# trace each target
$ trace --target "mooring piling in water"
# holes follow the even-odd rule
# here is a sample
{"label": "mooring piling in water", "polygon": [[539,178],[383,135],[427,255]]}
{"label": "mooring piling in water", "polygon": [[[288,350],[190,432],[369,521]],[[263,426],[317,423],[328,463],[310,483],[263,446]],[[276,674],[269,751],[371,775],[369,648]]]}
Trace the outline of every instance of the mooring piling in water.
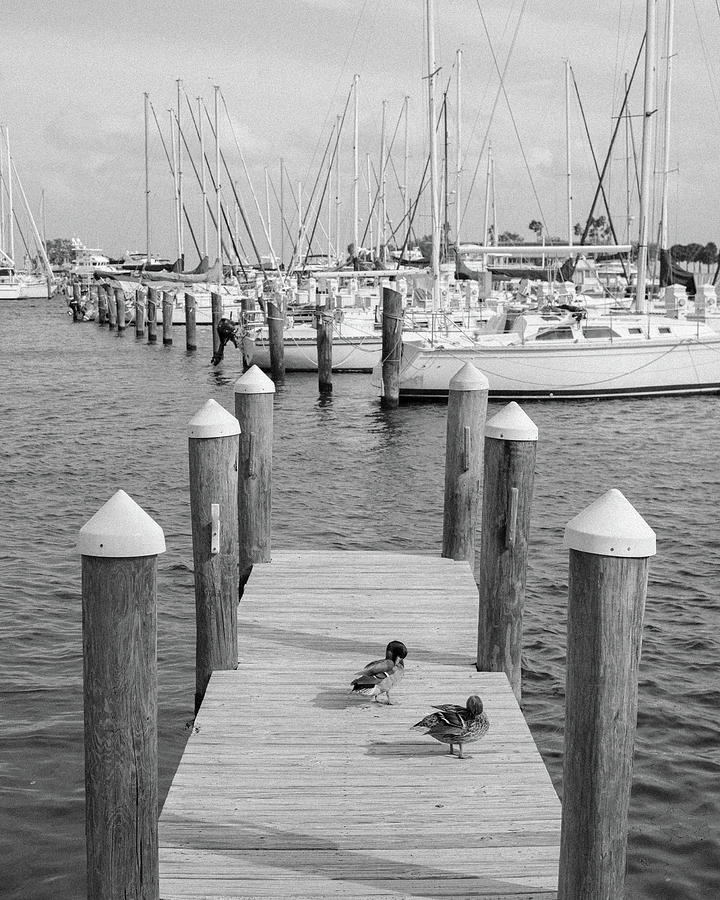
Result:
{"label": "mooring piling in water", "polygon": [[558,900],[622,897],[626,863],[627,829],[637,711],[638,674],[649,559],[656,551],[655,534],[619,490],[610,490],[568,523],[565,530],[565,545],[569,551],[565,740]]}
{"label": "mooring piling in water", "polygon": [[97,317],[98,325],[103,326],[107,323],[107,308],[108,306],[107,297],[103,284],[98,284],[98,315]]}
{"label": "mooring piling in water", "polygon": [[157,318],[158,296],[158,290],[152,287],[148,289],[147,306],[147,337],[148,343],[157,343]]}
{"label": "mooring piling in water", "polygon": [[185,292],[184,297],[186,332],[186,351],[195,351],[197,347],[196,320],[196,300],[195,295],[189,292]]}
{"label": "mooring piling in water", "polygon": [[211,292],[211,316],[212,330],[213,352],[213,358],[217,357],[221,344],[220,336],[218,330],[219,323],[223,315],[222,298],[220,294],[216,292]]}
{"label": "mooring piling in water", "polygon": [[468,361],[450,381],[447,413],[442,557],[458,560],[467,560],[472,569],[475,555],[475,536],[478,524],[481,476],[483,469],[484,433],[489,385],[487,378]]}
{"label": "mooring piling in water", "polygon": [[172,345],[173,341],[173,322],[175,291],[163,291],[162,295],[163,345],[168,346]]}
{"label": "mooring piling in water", "polygon": [[285,308],[283,292],[275,289],[266,299],[269,350],[272,379],[276,382],[284,381],[285,375],[284,348],[284,339],[283,335],[284,329]]}
{"label": "mooring piling in water", "polygon": [[145,289],[140,287],[135,290],[135,332],[136,338],[140,338],[144,337],[145,325]]}
{"label": "mooring piling in water", "polygon": [[[256,306],[256,297],[244,293],[241,303],[241,326],[242,356],[243,372],[247,371],[253,363],[254,349],[254,338],[250,334],[250,329],[254,319],[254,313]],[[284,315],[284,304],[281,308]],[[280,294],[281,302],[284,297]],[[283,368],[283,378],[284,376],[284,366]]]}
{"label": "mooring piling in water", "polygon": [[332,393],[333,326],[334,319],[333,298],[329,283],[328,289],[324,296],[320,292],[316,294],[315,318],[316,324],[316,343],[318,367],[318,387],[321,394]]}
{"label": "mooring piling in water", "polygon": [[115,298],[113,289],[109,286],[105,284],[104,288],[107,299],[107,308],[108,312],[107,321],[110,330],[112,331],[116,329],[117,323],[117,303]]}
{"label": "mooring piling in water", "polygon": [[124,290],[120,287],[115,287],[113,291],[116,309],[117,331],[120,332],[124,332],[126,327],[126,306]]}
{"label": "mooring piling in water", "polygon": [[403,309],[402,304],[402,294],[390,287],[383,287],[382,337],[382,391],[381,404],[389,409],[399,406],[399,380],[402,344]]}
{"label": "mooring piling in water", "polygon": [[504,671],[519,702],[521,698],[521,655],[529,531],[538,431],[537,427],[514,400],[487,421],[485,432],[483,493],[480,557],[476,569],[479,597],[477,668],[482,671]]}
{"label": "mooring piling in water", "polygon": [[257,366],[253,366],[234,383],[235,415],[241,428],[238,479],[238,521],[240,586],[242,590],[255,562],[269,562],[271,555],[271,499],[272,475],[273,412],[275,385]]}
{"label": "mooring piling in water", "polygon": [[119,491],[80,529],[77,548],[82,558],[83,661],[87,871],[88,897],[121,900],[129,897],[156,900],[159,896],[158,835],[157,674],[156,646],[157,632],[157,555],[165,551],[164,531],[123,491]]}
{"label": "mooring piling in water", "polygon": [[196,678],[195,711],[199,710],[211,673],[219,669],[235,669],[237,662],[238,546],[238,460],[240,427],[237,419],[214,400],[209,399],[190,421],[188,428],[191,524],[192,530],[196,613]]}

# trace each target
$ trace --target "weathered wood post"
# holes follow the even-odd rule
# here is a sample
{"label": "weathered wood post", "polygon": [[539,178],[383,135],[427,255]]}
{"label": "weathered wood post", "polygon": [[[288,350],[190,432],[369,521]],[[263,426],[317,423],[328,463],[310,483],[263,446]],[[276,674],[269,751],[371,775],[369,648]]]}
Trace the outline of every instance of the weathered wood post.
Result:
{"label": "weathered wood post", "polygon": [[108,304],[107,297],[103,284],[98,284],[98,314],[97,321],[100,326],[104,326],[107,321],[107,316]]}
{"label": "weathered wood post", "polygon": [[[316,327],[316,342],[318,366],[318,386],[320,393],[332,393],[332,383],[333,315],[332,297],[328,284],[328,288],[323,305],[317,304],[315,309]],[[323,296],[319,292],[316,296],[318,300]]]}
{"label": "weathered wood post", "polygon": [[238,483],[238,518],[240,591],[242,591],[255,562],[269,562],[271,557],[271,505],[274,383],[254,364],[250,369],[237,380],[234,387],[235,399],[235,415],[241,428]]}
{"label": "weathered wood post", "polygon": [[145,325],[145,292],[144,288],[137,288],[135,294],[135,332],[136,338],[140,338],[144,337]]}
{"label": "weathered wood post", "polygon": [[656,553],[655,534],[619,490],[610,490],[568,523],[565,530],[565,545],[569,550],[565,741],[561,838],[558,900],[618,900],[622,898],[626,864],[627,824],[632,777],[633,746],[636,726],[638,674],[648,573],[648,558]]}
{"label": "weathered wood post", "polygon": [[78,549],[82,558],[82,606],[87,870],[87,897],[114,900],[156,900],[159,896],[158,835],[157,678],[156,643],[157,555],[165,551],[164,531],[121,489],[79,530]]}
{"label": "weathered wood post", "polygon": [[72,288],[73,298],[72,302],[73,320],[75,322],[79,321],[83,318],[80,313],[80,309],[82,304],[82,292],[80,283],[76,281],[73,284]]}
{"label": "weathered wood post", "polygon": [[189,422],[189,454],[190,496],[196,608],[196,678],[195,711],[199,710],[211,673],[217,669],[235,669],[238,661],[237,628],[238,580],[238,463],[240,427],[236,418],[211,398]]}
{"label": "weathered wood post", "polygon": [[[254,337],[251,336],[251,327],[253,323],[253,315],[256,305],[256,298],[246,292],[242,298],[241,306],[242,312],[242,356],[243,372],[247,371],[253,363],[254,351]],[[280,296],[282,302],[282,293]]]}
{"label": "weathered wood post", "polygon": [[403,321],[402,294],[390,287],[383,287],[382,339],[382,387],[381,405],[387,408],[396,408],[399,404],[399,380],[402,345],[402,331]]}
{"label": "weathered wood post", "polygon": [[284,350],[284,324],[285,312],[282,292],[276,289],[267,298],[266,304],[267,312],[268,338],[272,379],[277,382],[282,382],[285,377]]}
{"label": "weathered wood post", "polygon": [[88,288],[88,302],[91,308],[94,307],[97,315],[99,307],[99,292],[97,284],[93,283]]}
{"label": "weathered wood post", "polygon": [[108,315],[107,319],[109,327],[111,331],[116,329],[117,321],[117,302],[116,302],[113,290],[109,285],[105,285],[104,288],[107,298],[107,303]]}
{"label": "weathered wood post", "polygon": [[156,288],[148,288],[147,307],[147,337],[148,343],[157,343],[157,320],[158,292]]}
{"label": "weathered wood post", "polygon": [[197,347],[196,322],[196,300],[195,295],[189,292],[185,292],[184,297],[185,312],[186,332],[186,351],[195,351]]}
{"label": "weathered wood post", "polygon": [[126,307],[124,290],[120,287],[114,287],[114,296],[116,308],[117,328],[118,332],[124,332],[126,327]]}
{"label": "weathered wood post", "polygon": [[174,301],[175,293],[172,291],[163,291],[162,296],[163,339],[163,345],[170,346],[173,342],[173,327]]}
{"label": "weathered wood post", "polygon": [[480,485],[483,469],[484,434],[489,384],[487,378],[469,361],[450,380],[446,432],[445,480],[442,557],[468,561],[473,568],[475,555],[475,538],[479,517]]}
{"label": "weathered wood post", "polygon": [[477,667],[480,671],[505,671],[517,699],[521,700],[521,659],[528,542],[538,430],[533,422],[515,402],[511,402],[488,421],[485,429],[484,472],[480,557],[476,572],[479,594],[478,642]]}
{"label": "weathered wood post", "polygon": [[220,294],[215,292],[211,292],[211,315],[212,329],[213,351],[213,357],[216,356],[220,347],[220,338],[218,332],[218,326],[223,315],[222,298]]}

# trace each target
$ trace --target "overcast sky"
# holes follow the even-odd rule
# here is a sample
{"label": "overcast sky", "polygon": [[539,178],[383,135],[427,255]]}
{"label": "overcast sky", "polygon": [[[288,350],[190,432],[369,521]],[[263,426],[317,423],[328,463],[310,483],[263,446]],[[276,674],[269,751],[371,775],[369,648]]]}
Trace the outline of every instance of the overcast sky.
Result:
{"label": "overcast sky", "polygon": [[[3,51],[0,55],[0,122],[9,126],[12,154],[34,212],[45,190],[47,237],[72,236],[114,254],[145,247],[143,92],[148,92],[167,141],[169,109],[176,102],[177,78],[191,99],[202,96],[212,112],[213,84],[219,84],[233,123],[221,120],[221,142],[234,178],[262,243],[249,189],[235,145],[236,135],[263,210],[265,206],[264,166],[269,168],[271,195],[279,190],[281,156],[286,166],[285,211],[290,214],[290,189],[309,195],[332,124],[344,108],[355,72],[360,76],[361,217],[366,210],[366,153],[378,169],[382,100],[387,100],[387,140],[396,128],[405,95],[410,97],[410,191],[416,192],[427,149],[424,0],[291,0],[115,2],[5,0],[3,7]],[[564,89],[564,58],[570,59],[598,157],[604,159],[626,72],[631,70],[644,30],[645,0],[501,0],[435,0],[439,95],[449,85],[450,223],[455,223],[455,50],[462,49],[462,239],[479,238],[484,216],[486,156],[479,153],[490,138],[495,161],[498,230],[513,230],[530,241],[529,220],[542,219],[553,236],[567,234]],[[716,0],[677,0],[670,165],[670,242],[719,241],[717,167],[720,115],[713,75],[720,64],[720,14]],[[170,173],[154,121],[150,138],[151,238],[153,252],[176,255]],[[586,219],[596,180],[576,100],[572,100],[573,220]],[[341,245],[352,240],[352,115],[348,115],[340,145]],[[611,173],[612,210],[620,240],[626,236],[625,131],[621,129]],[[402,176],[404,133],[401,125],[393,149],[387,190],[390,218],[399,219],[401,204],[396,175]],[[196,179],[187,158],[183,166],[187,202],[198,241],[202,231]],[[631,114],[642,112],[642,63],[631,96]],[[428,205],[420,202],[418,232],[429,232]],[[271,196],[273,243],[280,243],[277,204]],[[499,91],[496,65],[503,69],[512,46],[504,81],[507,98]],[[186,106],[181,113],[192,149],[197,147]],[[639,153],[641,118],[633,118],[634,138]],[[186,232],[188,263],[196,259],[190,236]],[[664,0],[660,0],[659,41],[663,38]]]}

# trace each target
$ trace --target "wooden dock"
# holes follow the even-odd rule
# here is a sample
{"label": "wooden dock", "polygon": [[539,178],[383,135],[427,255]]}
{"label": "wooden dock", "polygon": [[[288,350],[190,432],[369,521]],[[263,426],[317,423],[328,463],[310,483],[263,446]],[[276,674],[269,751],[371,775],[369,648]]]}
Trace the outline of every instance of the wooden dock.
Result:
{"label": "wooden dock", "polygon": [[[239,609],[239,668],[214,673],[160,817],[160,898],[474,897],[556,898],[561,814],[558,798],[505,675],[475,671],[478,591],[468,564],[429,556],[366,552],[274,552],[272,564],[255,565]],[[473,692],[481,695],[492,726],[481,742],[466,746],[464,761],[448,755],[447,748],[411,727],[437,703],[464,703]],[[408,647],[404,678],[389,707],[350,695],[349,677],[371,659],[383,658],[387,641],[401,639]]]}

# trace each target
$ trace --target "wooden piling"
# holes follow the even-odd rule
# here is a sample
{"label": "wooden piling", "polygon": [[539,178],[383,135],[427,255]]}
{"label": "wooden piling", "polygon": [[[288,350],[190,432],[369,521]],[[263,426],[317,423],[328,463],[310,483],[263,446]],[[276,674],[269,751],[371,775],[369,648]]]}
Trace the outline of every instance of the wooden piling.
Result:
{"label": "wooden piling", "polygon": [[158,290],[152,287],[148,289],[147,306],[147,337],[148,343],[155,343],[157,340],[157,318],[158,296]]}
{"label": "wooden piling", "polygon": [[185,292],[184,297],[185,312],[186,332],[186,351],[195,351],[197,347],[196,322],[196,300],[195,295],[189,292]]}
{"label": "wooden piling", "polygon": [[116,308],[116,314],[117,332],[124,333],[126,326],[126,306],[124,290],[120,287],[115,287],[113,291]]}
{"label": "wooden piling", "polygon": [[174,301],[175,293],[172,291],[163,291],[162,296],[163,339],[163,345],[170,346],[173,342],[173,327]]}
{"label": "wooden piling", "polygon": [[565,545],[569,550],[565,740],[561,837],[558,900],[613,900],[624,896],[628,811],[632,778],[633,745],[636,726],[638,676],[649,557],[655,555],[655,534],[619,490],[610,490],[568,523],[565,530]]}
{"label": "wooden piling", "polygon": [[137,288],[135,294],[135,330],[136,338],[140,338],[144,337],[145,325],[145,288]]}
{"label": "wooden piling", "polygon": [[211,292],[211,306],[213,350],[213,357],[217,356],[220,346],[220,338],[218,332],[218,326],[223,315],[222,300],[221,295],[215,292]]}
{"label": "wooden piling", "polygon": [[106,284],[104,288],[107,298],[107,305],[108,315],[107,319],[110,331],[115,330],[117,325],[117,305],[113,290]]}
{"label": "wooden piling", "polygon": [[98,312],[97,321],[100,326],[104,326],[107,322],[108,304],[106,292],[103,284],[98,284]]}
{"label": "wooden piling", "polygon": [[82,294],[80,282],[73,282],[72,289],[73,297],[71,306],[73,313],[73,322],[81,321],[82,317],[80,313],[80,309],[82,304]]}
{"label": "wooden piling", "polygon": [[449,384],[446,437],[445,478],[442,557],[458,560],[467,560],[472,568],[474,564],[475,540],[479,517],[480,484],[483,470],[484,435],[489,385],[487,378],[468,361],[451,380]]}
{"label": "wooden piling", "polygon": [[195,711],[199,710],[211,673],[218,669],[234,669],[237,665],[237,606],[239,597],[238,584],[238,463],[240,427],[237,419],[211,398],[189,422],[189,451],[190,497],[194,568],[196,615],[196,678]]}
{"label": "wooden piling", "polygon": [[[247,371],[253,363],[254,351],[254,337],[251,337],[251,329],[254,322],[253,314],[256,307],[256,298],[246,293],[242,298],[241,308],[242,310],[242,325],[241,332],[243,372]],[[280,300],[282,305],[282,294],[280,294]],[[280,308],[284,310],[284,305]]]}
{"label": "wooden piling", "polygon": [[283,295],[281,291],[274,291],[267,299],[267,312],[268,338],[272,377],[275,382],[282,382],[285,377],[284,348],[284,321],[285,313],[284,308]]}
{"label": "wooden piling", "polygon": [[538,431],[536,426],[515,402],[511,402],[487,422],[485,432],[483,493],[480,558],[476,571],[479,599],[477,668],[481,671],[504,671],[519,702],[521,698],[521,660],[528,540]]}
{"label": "wooden piling", "polygon": [[274,382],[254,365],[235,382],[235,415],[241,428],[238,482],[238,518],[240,586],[241,592],[255,562],[269,562],[271,557],[271,507]]}
{"label": "wooden piling", "polygon": [[[316,325],[316,339],[318,366],[318,387],[321,394],[332,393],[333,316],[332,296],[328,290],[323,305],[318,304],[315,309]],[[318,299],[323,295],[317,294]]]}
{"label": "wooden piling", "polygon": [[381,405],[387,408],[396,408],[399,404],[399,379],[402,344],[402,331],[403,319],[402,294],[392,288],[383,287],[382,339],[382,388]]}
{"label": "wooden piling", "polygon": [[87,871],[87,897],[111,900],[157,900],[159,895],[158,834],[157,677],[156,644],[157,555],[166,549],[162,529],[123,491],[119,491],[81,528],[77,547],[82,557],[82,603]]}

